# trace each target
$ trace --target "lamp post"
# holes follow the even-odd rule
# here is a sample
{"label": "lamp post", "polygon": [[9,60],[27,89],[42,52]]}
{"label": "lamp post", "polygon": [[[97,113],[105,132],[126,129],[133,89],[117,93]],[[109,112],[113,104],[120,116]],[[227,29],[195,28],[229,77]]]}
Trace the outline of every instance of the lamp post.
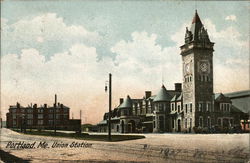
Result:
{"label": "lamp post", "polygon": [[[111,137],[111,109],[112,95],[112,75],[113,74],[109,73],[109,85],[108,83],[109,87],[109,107],[108,122],[108,140],[111,141],[112,140]],[[105,86],[105,91],[107,91],[107,82]]]}

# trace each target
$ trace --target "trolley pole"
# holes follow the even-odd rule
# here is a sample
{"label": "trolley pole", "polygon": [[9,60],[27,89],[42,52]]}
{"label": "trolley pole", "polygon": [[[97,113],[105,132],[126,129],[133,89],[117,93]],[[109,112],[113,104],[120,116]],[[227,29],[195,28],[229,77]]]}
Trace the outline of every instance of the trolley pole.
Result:
{"label": "trolley pole", "polygon": [[108,138],[110,142],[111,140],[111,109],[112,95],[112,89],[111,91],[112,85],[112,75],[113,74],[109,73],[109,109],[108,124]]}

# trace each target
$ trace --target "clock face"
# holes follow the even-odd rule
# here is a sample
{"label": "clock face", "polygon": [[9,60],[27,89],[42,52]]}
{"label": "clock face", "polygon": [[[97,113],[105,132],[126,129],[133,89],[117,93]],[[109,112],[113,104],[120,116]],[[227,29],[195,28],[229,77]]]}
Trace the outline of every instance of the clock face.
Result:
{"label": "clock face", "polygon": [[208,63],[204,62],[200,64],[200,68],[201,72],[207,72],[208,70]]}

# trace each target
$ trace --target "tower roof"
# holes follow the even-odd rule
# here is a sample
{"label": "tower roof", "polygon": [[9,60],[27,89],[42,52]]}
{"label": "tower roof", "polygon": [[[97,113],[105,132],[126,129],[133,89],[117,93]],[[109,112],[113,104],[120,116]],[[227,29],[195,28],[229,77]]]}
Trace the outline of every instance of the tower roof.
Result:
{"label": "tower roof", "polygon": [[193,36],[193,40],[196,41],[198,40],[198,34],[201,29],[203,26],[203,25],[197,12],[197,9],[193,18],[190,30],[192,32]]}
{"label": "tower roof", "polygon": [[124,101],[118,108],[131,108],[132,106],[132,101],[129,95],[128,95],[126,99]]}
{"label": "tower roof", "polygon": [[153,102],[158,102],[171,101],[172,98],[171,95],[170,96],[166,89],[164,85],[163,84],[160,90],[154,99]]}

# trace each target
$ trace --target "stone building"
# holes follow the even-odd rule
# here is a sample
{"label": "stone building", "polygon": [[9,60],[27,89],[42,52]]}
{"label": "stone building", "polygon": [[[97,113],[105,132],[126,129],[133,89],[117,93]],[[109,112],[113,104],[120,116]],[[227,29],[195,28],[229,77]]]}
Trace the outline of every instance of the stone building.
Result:
{"label": "stone building", "polygon": [[[209,36],[200,19],[196,10],[190,29],[186,28],[186,32],[184,40],[185,44],[180,47],[181,51],[182,63],[183,83],[175,83],[175,90],[167,90],[165,86],[162,86],[157,95],[152,96],[150,91],[145,91],[145,96],[141,99],[131,99],[128,95],[125,100],[121,99],[120,101],[120,105],[112,111],[111,120],[112,131],[124,133],[143,132],[209,132],[219,127],[221,132],[224,128],[226,130],[240,126],[240,120],[246,118],[246,114],[233,105],[231,99],[221,93],[219,94],[215,94],[213,88],[213,50],[214,43],[210,41]],[[98,125],[101,132],[107,131],[107,127],[108,113],[105,113],[104,118]]]}

